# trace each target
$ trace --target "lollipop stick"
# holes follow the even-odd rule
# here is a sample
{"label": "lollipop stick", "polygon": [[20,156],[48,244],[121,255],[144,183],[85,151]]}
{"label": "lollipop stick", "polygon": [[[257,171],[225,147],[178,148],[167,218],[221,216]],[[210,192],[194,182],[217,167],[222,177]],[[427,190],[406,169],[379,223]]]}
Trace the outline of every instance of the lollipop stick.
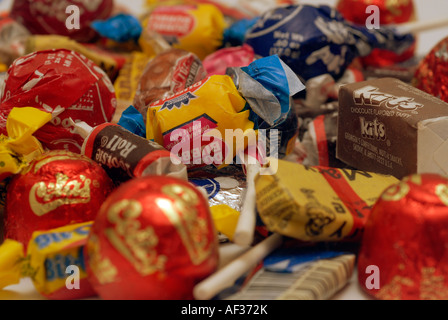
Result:
{"label": "lollipop stick", "polygon": [[427,31],[435,29],[444,27],[448,27],[448,18],[443,18],[441,19],[432,20],[424,21],[420,21],[412,22],[401,24],[396,26],[396,29],[399,34],[416,33]]}
{"label": "lollipop stick", "polygon": [[235,282],[239,278],[256,266],[263,259],[281,245],[283,237],[278,234],[273,234],[252,248],[242,255],[226,265],[224,267],[196,285],[193,291],[195,299],[200,300],[208,300],[212,298],[217,294],[227,288],[231,287]]}
{"label": "lollipop stick", "polygon": [[246,161],[246,175],[247,187],[243,205],[241,210],[239,219],[236,227],[233,239],[233,243],[243,246],[249,246],[253,243],[254,234],[256,223],[256,205],[255,182],[255,178],[260,171],[261,167],[260,163],[254,158],[250,159],[250,155]]}

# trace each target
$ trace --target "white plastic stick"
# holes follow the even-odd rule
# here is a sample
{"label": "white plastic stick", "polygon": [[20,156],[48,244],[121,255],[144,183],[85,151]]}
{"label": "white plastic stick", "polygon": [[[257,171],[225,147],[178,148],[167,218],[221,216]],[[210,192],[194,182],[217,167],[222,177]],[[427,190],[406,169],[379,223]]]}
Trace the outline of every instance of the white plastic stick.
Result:
{"label": "white plastic stick", "polygon": [[448,18],[444,18],[440,19],[424,21],[420,21],[404,23],[399,25],[396,25],[396,29],[398,33],[402,34],[413,33],[417,33],[431,30],[444,27],[448,27]]}
{"label": "white plastic stick", "polygon": [[234,285],[235,281],[256,266],[262,260],[273,251],[281,245],[283,237],[278,234],[273,234],[258,244],[253,247],[248,251],[228,264],[224,267],[213,274],[196,285],[193,291],[195,299],[200,300],[209,300],[225,289]]}
{"label": "white plastic stick", "polygon": [[256,159],[248,157],[246,164],[246,174],[247,188],[239,218],[235,231],[233,238],[233,242],[241,246],[250,246],[253,241],[256,224],[256,206],[255,179],[256,175],[260,172],[261,166],[259,162]]}

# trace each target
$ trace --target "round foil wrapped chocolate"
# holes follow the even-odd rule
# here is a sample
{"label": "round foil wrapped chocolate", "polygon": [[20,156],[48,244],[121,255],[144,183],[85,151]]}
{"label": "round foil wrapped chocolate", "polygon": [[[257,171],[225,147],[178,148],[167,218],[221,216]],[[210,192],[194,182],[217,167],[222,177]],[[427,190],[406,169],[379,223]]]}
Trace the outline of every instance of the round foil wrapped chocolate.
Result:
{"label": "round foil wrapped chocolate", "polygon": [[22,242],[26,247],[33,232],[39,230],[46,230],[63,226],[72,223],[79,223],[94,220],[100,207],[115,186],[104,170],[98,164],[84,156],[65,151],[49,151],[35,159],[26,170],[15,176],[8,185],[5,212],[5,237]]}
{"label": "round foil wrapped chocolate", "polygon": [[[343,15],[345,19],[359,25],[365,25],[369,18],[373,13],[368,14],[371,11],[365,11],[369,6],[373,5],[379,8],[379,19],[378,23],[382,26],[394,24],[399,24],[409,22],[415,19],[415,8],[413,0],[396,1],[384,0],[339,0],[336,6],[337,10]],[[379,49],[374,49],[370,55],[362,58],[363,64],[369,66],[387,66],[406,61],[414,56],[416,48],[415,42],[408,50],[400,54],[391,51]]]}
{"label": "round foil wrapped chocolate", "polygon": [[217,236],[207,201],[199,190],[188,182],[172,177],[149,176],[134,179],[122,185],[114,191],[103,205],[93,225],[86,249],[87,268],[90,280],[98,294],[104,299],[182,300],[194,298],[192,292],[195,284],[214,272],[218,263],[218,247]]}
{"label": "round foil wrapped chocolate", "polygon": [[70,37],[75,40],[82,42],[89,42],[99,35],[89,25],[96,20],[104,20],[110,17],[113,9],[114,0],[98,0],[90,1],[68,0],[63,1],[45,0],[14,0],[10,12],[11,17],[22,23],[32,34],[56,34]]}
{"label": "round foil wrapped chocolate", "polygon": [[46,147],[51,150],[58,149],[65,149],[79,154],[84,140],[74,129],[73,121],[83,121],[93,127],[112,120],[116,106],[116,100],[115,91],[112,83],[104,71],[90,60],[75,52],[63,49],[55,49],[35,52],[15,60],[9,69],[6,78],[1,94],[0,115],[0,133],[7,135],[6,128],[6,120],[10,111],[15,107],[33,107],[52,114],[52,120],[36,132],[35,137]]}
{"label": "round foil wrapped chocolate", "polygon": [[386,300],[424,300],[429,299],[444,300],[448,299],[448,248],[448,178],[432,174],[420,174],[406,177],[399,183],[387,188],[374,206],[366,224],[358,259],[358,279],[361,286],[367,293],[376,298]]}
{"label": "round foil wrapped chocolate", "polygon": [[419,89],[439,98],[448,103],[448,36],[434,46],[431,50],[420,62],[414,76],[413,85]]}

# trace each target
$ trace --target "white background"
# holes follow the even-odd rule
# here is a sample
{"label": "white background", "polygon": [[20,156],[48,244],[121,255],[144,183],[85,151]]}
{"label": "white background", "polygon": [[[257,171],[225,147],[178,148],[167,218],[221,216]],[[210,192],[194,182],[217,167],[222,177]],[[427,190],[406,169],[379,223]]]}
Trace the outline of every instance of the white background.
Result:
{"label": "white background", "polygon": [[[417,13],[417,19],[423,21],[440,19],[448,17],[448,0],[414,0]],[[9,286],[6,290],[0,291],[0,300],[5,299],[43,299],[41,295],[36,292],[33,285],[29,279],[22,279],[19,285]],[[420,56],[426,55],[436,43],[448,36],[448,27],[444,27],[436,30],[424,32],[419,35],[419,39],[417,53]],[[358,284],[355,272],[347,287],[334,297],[335,300],[359,300],[370,299],[367,295],[362,292]],[[130,7],[131,11],[137,15],[141,13],[141,6],[144,0],[116,0],[117,3]],[[306,4],[320,4],[335,5],[336,0],[302,0],[301,3]],[[0,2],[0,10],[8,10],[11,1],[4,0]]]}

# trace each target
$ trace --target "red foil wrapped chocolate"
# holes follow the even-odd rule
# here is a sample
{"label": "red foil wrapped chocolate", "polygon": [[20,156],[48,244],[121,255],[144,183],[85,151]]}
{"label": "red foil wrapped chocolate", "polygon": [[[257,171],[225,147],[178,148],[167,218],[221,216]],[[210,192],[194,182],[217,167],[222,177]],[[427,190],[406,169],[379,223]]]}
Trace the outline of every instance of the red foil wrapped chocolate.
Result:
{"label": "red foil wrapped chocolate", "polygon": [[[52,0],[14,0],[10,12],[11,17],[15,19],[22,24],[33,34],[56,34],[70,37],[80,42],[88,42],[95,39],[98,35],[89,25],[96,20],[105,20],[110,17],[113,9],[114,0],[60,0],[56,1]],[[75,5],[80,12],[70,10],[66,13],[67,7]],[[74,25],[79,21],[79,26]],[[76,15],[79,13],[79,20]]]}
{"label": "red foil wrapped chocolate", "polygon": [[429,299],[444,300],[448,299],[448,178],[432,174],[420,174],[406,177],[398,184],[392,186],[385,190],[381,197],[374,206],[366,224],[358,259],[358,279],[361,286],[367,293],[376,298],[386,300],[425,300]]}
{"label": "red foil wrapped chocolate", "polygon": [[[339,0],[336,6],[337,10],[341,13],[346,20],[361,25],[365,25],[372,13],[366,12],[367,6],[374,5],[378,7],[380,11],[380,26],[405,23],[415,20],[415,6],[413,0]],[[370,55],[361,59],[364,65],[369,66],[381,67],[388,66],[408,60],[414,56],[416,49],[416,43],[400,55],[390,51],[378,49],[374,49]]]}
{"label": "red foil wrapped chocolate", "polygon": [[26,247],[33,232],[39,230],[46,230],[63,226],[72,223],[78,223],[94,220],[100,207],[114,187],[113,182],[99,165],[85,156],[65,151],[49,151],[35,159],[26,170],[15,176],[8,185],[5,212],[5,237],[22,242]]}
{"label": "red foil wrapped chocolate", "polygon": [[439,42],[431,50],[420,62],[414,76],[413,85],[419,89],[437,97],[446,102],[448,102],[448,36]]}
{"label": "red foil wrapped chocolate", "polygon": [[199,190],[190,183],[176,178],[159,176],[149,176],[134,179],[123,184],[112,193],[102,207],[95,220],[88,240],[86,256],[90,282],[102,299],[161,300],[186,300],[193,299],[193,289],[196,284],[216,270],[218,263],[218,248],[217,235],[207,201]]}
{"label": "red foil wrapped chocolate", "polygon": [[104,71],[90,60],[75,52],[63,49],[58,49],[35,52],[15,60],[8,71],[0,101],[0,133],[7,135],[6,128],[6,120],[10,111],[15,107],[34,107],[52,114],[53,119],[47,124],[36,132],[35,137],[46,147],[51,150],[58,149],[64,149],[80,154],[83,138],[75,132],[72,121],[84,121],[93,127],[111,120],[114,114],[116,106],[116,97],[113,85]]}

